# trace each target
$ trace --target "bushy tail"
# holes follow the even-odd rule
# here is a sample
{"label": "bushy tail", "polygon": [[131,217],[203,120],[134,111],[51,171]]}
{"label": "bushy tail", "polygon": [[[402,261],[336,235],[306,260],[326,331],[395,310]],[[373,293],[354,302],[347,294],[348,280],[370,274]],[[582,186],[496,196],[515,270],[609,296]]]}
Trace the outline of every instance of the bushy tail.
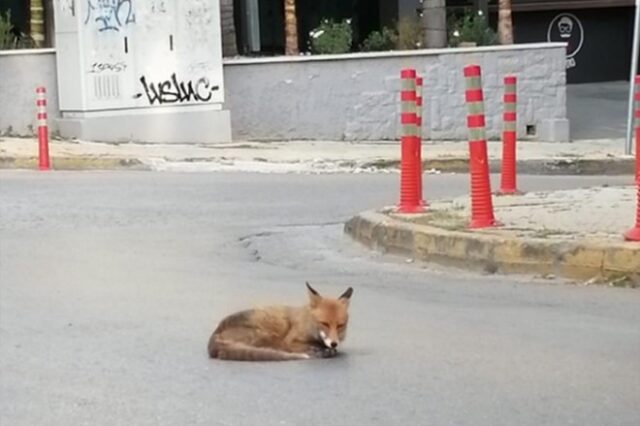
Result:
{"label": "bushy tail", "polygon": [[306,354],[289,352],[268,348],[255,347],[242,343],[222,340],[212,336],[208,348],[210,358],[217,358],[221,360],[252,361],[280,361],[308,359],[310,357]]}

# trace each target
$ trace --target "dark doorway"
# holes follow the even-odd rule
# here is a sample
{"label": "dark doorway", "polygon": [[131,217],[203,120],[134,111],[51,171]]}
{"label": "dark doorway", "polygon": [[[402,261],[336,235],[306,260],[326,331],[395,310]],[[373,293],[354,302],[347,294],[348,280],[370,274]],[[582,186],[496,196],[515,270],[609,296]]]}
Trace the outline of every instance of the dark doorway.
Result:
{"label": "dark doorway", "polygon": [[623,80],[627,80],[629,76],[633,25],[633,8],[616,8],[591,9],[558,11],[520,12],[514,14],[515,41],[519,43],[557,41],[568,43],[567,56],[567,83],[578,83]]}

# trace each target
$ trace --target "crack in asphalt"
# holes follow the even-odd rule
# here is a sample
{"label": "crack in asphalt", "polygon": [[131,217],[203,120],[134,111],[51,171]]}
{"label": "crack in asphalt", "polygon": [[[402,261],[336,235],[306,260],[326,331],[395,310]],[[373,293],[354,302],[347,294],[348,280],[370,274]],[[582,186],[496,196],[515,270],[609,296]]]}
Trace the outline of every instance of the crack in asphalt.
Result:
{"label": "crack in asphalt", "polygon": [[282,233],[282,231],[277,231],[277,229],[300,228],[308,227],[313,228],[340,225],[344,224],[344,221],[326,221],[328,222],[312,223],[304,223],[282,224],[271,226],[270,228],[275,230],[267,231],[261,231],[248,234],[238,237],[237,240],[238,242],[242,242],[256,238],[268,237],[273,235]]}
{"label": "crack in asphalt", "polygon": [[[313,223],[283,224],[272,226],[270,230],[261,231],[247,234],[237,238],[237,242],[239,242],[243,248],[248,250],[248,253],[252,262],[261,262],[273,266],[283,266],[281,263],[271,262],[265,260],[258,249],[252,247],[253,241],[258,238],[266,238],[286,232],[285,230],[294,228],[323,228],[329,226],[343,225],[344,221],[324,221],[326,222]],[[285,229],[280,231],[277,229]]]}

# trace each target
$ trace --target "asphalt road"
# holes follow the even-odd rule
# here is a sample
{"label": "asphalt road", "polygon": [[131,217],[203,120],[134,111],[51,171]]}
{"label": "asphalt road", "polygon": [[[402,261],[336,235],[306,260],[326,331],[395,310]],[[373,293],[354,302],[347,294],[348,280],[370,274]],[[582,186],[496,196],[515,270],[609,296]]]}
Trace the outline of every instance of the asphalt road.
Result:
{"label": "asphalt road", "polygon": [[[358,211],[395,202],[398,175],[334,175],[310,176],[231,174],[0,172],[0,422],[1,426],[44,425],[482,425],[640,425],[640,291],[577,285],[524,277],[486,276],[416,264],[370,252],[342,236],[342,221]],[[217,320],[231,311],[264,302],[304,303],[306,279],[322,292],[336,295],[350,285],[354,287],[349,335],[341,357],[329,360],[258,364],[213,361],[206,357],[206,342]],[[627,180],[623,178],[591,178],[531,177],[520,180],[522,189],[564,188]],[[468,184],[465,176],[429,176],[424,184],[428,198],[464,194]]]}

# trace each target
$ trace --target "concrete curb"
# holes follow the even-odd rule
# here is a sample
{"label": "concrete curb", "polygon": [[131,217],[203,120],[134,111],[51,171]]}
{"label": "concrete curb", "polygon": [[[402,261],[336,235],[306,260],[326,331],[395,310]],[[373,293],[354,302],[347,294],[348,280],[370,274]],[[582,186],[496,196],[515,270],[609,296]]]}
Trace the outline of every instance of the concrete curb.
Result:
{"label": "concrete curb", "polygon": [[[578,159],[574,160],[560,159],[551,160],[533,159],[518,162],[518,173],[536,175],[633,175],[635,164],[633,159]],[[151,166],[138,159],[132,158],[98,157],[93,156],[68,156],[64,157],[52,157],[51,161],[55,170],[120,170],[124,169],[145,170],[152,170]],[[423,161],[423,170],[437,170],[444,173],[468,173],[468,160],[464,158],[443,158]],[[370,168],[384,170],[397,170],[399,166],[399,160],[378,160],[361,163],[350,160],[335,161],[345,167],[350,165],[354,168]],[[34,169],[37,165],[37,157],[0,157],[0,169]],[[500,173],[500,162],[495,160],[490,162],[490,168],[493,173]],[[200,160],[204,162],[215,162],[216,158]]]}
{"label": "concrete curb", "polygon": [[[517,167],[519,174],[544,175],[633,175],[635,171],[635,160],[631,158],[617,158],[575,159],[564,158],[560,159],[532,159],[519,161]],[[143,170],[153,170],[150,162],[143,159],[99,156],[92,155],[82,156],[67,155],[60,157],[52,156],[51,161],[54,169],[61,170],[120,170],[124,169]],[[468,159],[459,157],[428,159],[423,162],[423,170],[435,170],[445,173],[468,173]],[[383,159],[362,162],[342,159],[334,162],[342,167],[357,169],[399,170],[400,162],[396,159]],[[37,167],[37,157],[14,157],[6,156],[0,156],[0,169],[33,169]],[[219,162],[221,158],[191,158],[179,161],[188,163],[201,162]],[[491,173],[499,173],[501,165],[499,160],[490,160]],[[269,163],[277,163],[264,158],[263,161]],[[280,164],[291,164],[286,161]],[[224,161],[234,160],[229,158]],[[329,158],[327,162],[332,163]]]}
{"label": "concrete curb", "polygon": [[454,231],[402,221],[376,211],[366,211],[345,222],[344,231],[357,241],[373,249],[410,257],[414,259],[487,272],[518,273],[552,275],[573,279],[587,280],[592,279],[624,279],[637,284],[640,280],[640,245],[621,241],[608,243],[588,240],[580,241],[552,241],[536,238],[520,238],[506,231],[498,233]]}
{"label": "concrete curb", "polygon": [[[522,160],[517,162],[517,169],[520,174],[543,175],[633,175],[635,171],[635,160],[631,158],[589,159],[568,159],[538,159]],[[423,161],[423,170],[435,169],[447,173],[468,173],[468,158],[442,158],[440,159],[432,159]],[[377,160],[362,164],[362,168],[373,167],[383,169],[399,169],[400,160]],[[490,171],[498,174],[501,170],[501,160],[490,160]]]}
{"label": "concrete curb", "polygon": [[[150,168],[137,159],[100,157],[51,157],[52,170],[120,170],[124,169],[131,170],[150,170]],[[29,169],[33,170],[37,169],[38,161],[37,157],[0,157],[0,169]]]}

